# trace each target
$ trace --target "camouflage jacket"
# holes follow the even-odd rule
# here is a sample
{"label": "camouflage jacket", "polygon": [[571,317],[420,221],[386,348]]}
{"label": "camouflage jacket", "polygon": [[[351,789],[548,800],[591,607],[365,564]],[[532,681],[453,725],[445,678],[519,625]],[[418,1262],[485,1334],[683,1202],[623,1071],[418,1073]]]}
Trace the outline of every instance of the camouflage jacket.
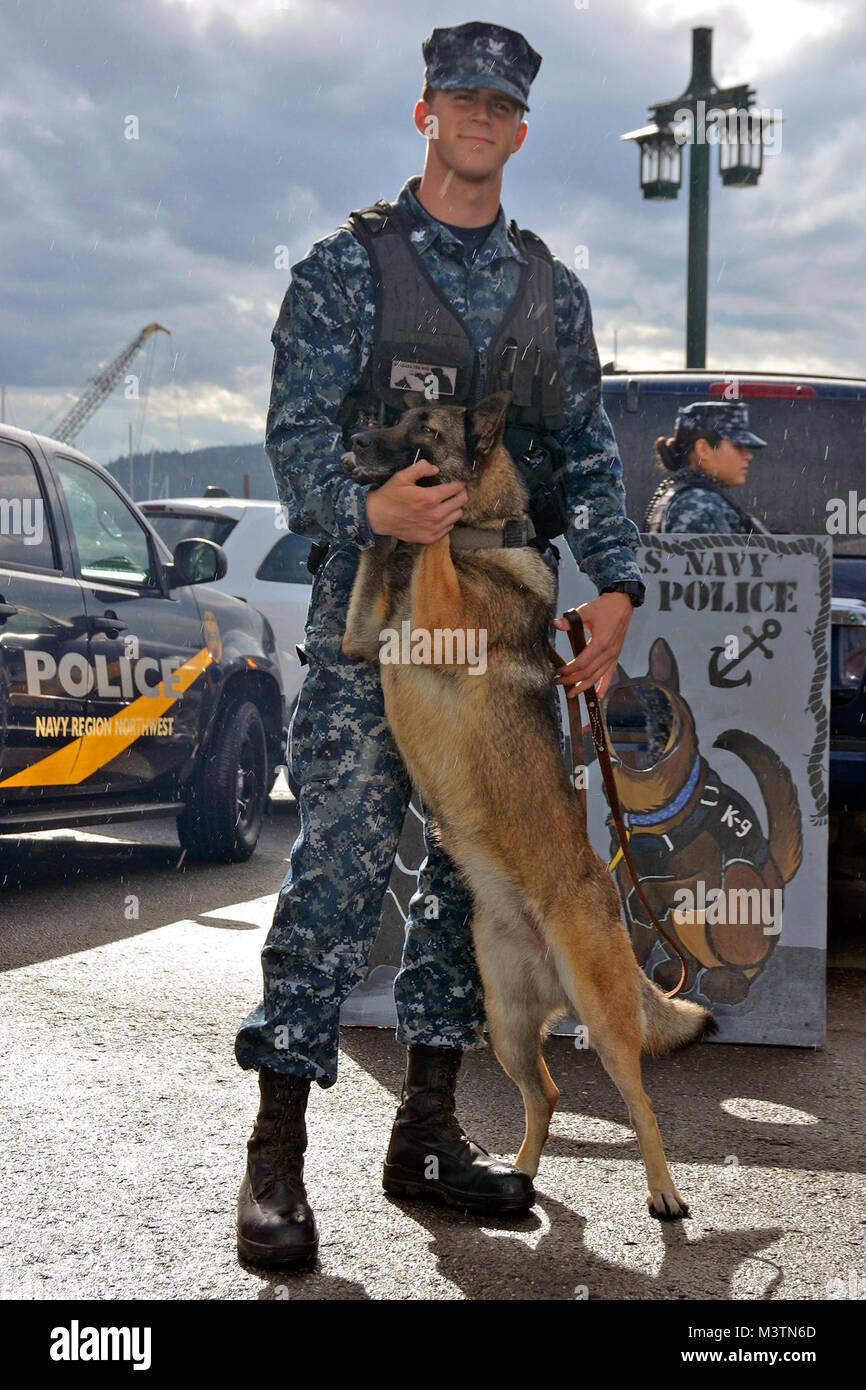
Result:
{"label": "camouflage jacket", "polygon": [[667,509],[664,530],[669,533],[680,533],[684,532],[737,534],[745,530],[739,514],[724,497],[707,489],[693,488],[676,496]]}
{"label": "camouflage jacket", "polygon": [[696,469],[684,467],[666,476],[658,486],[648,506],[644,526],[646,532],[720,534],[748,534],[753,531],[766,534],[766,528],[755,518],[746,513],[726,497],[720,486]]}
{"label": "camouflage jacket", "polygon": [[[340,464],[343,447],[337,415],[346,393],[358,382],[370,352],[374,323],[374,295],[368,256],[349,229],[341,229],[320,241],[295,265],[272,336],[274,351],[266,447],[290,530],[312,538],[367,548],[375,542],[366,514],[366,488],[347,478]],[[567,423],[560,436],[566,453],[566,489],[573,520],[565,535],[575,559],[599,589],[616,582],[641,579],[634,552],[639,539],[636,527],[626,516],[621,463],[611,426],[600,400],[586,421],[576,378],[569,381],[567,344],[581,336],[590,308],[586,290],[576,275],[559,260],[555,261],[555,306],[558,344],[563,344]],[[467,324],[479,348],[486,350],[516,289],[523,256],[510,239],[501,206],[495,226],[472,262],[467,260],[462,243],[421,206],[408,182],[397,199],[416,223],[410,237],[430,275]]]}

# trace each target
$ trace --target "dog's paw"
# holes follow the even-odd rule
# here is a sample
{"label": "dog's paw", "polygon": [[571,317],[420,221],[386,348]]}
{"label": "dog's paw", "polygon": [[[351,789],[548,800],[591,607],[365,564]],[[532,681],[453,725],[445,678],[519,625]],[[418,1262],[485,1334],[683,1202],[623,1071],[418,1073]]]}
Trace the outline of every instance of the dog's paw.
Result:
{"label": "dog's paw", "polygon": [[661,1220],[677,1220],[689,1216],[689,1208],[686,1201],[672,1185],[670,1189],[649,1191],[647,1198],[648,1211],[651,1216]]}
{"label": "dog's paw", "polygon": [[521,1149],[514,1162],[514,1166],[521,1171],[525,1173],[533,1180],[537,1175],[539,1163],[538,1157],[534,1158],[527,1154]]}

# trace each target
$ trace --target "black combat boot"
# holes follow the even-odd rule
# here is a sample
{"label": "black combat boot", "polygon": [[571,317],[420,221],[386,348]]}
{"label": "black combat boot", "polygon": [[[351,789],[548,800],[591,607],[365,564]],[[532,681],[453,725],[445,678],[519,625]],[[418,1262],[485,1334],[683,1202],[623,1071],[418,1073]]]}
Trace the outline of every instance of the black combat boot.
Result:
{"label": "black combat boot", "polygon": [[464,1211],[491,1215],[524,1214],[535,1202],[535,1193],[529,1175],[488,1155],[486,1150],[468,1139],[455,1116],[455,1085],[462,1058],[460,1050],[410,1043],[401,1103],[396,1117],[383,1170],[383,1186],[390,1195],[443,1202]]}
{"label": "black combat boot", "polygon": [[303,1156],[306,1148],[307,1136],[304,1116],[311,1083],[310,1079],[279,1073],[261,1067],[259,1072],[260,1108],[247,1148],[248,1154],[247,1169],[238,1195],[237,1228],[238,1255],[251,1263],[273,1266],[303,1265],[314,1262],[318,1247],[318,1234],[303,1182]]}

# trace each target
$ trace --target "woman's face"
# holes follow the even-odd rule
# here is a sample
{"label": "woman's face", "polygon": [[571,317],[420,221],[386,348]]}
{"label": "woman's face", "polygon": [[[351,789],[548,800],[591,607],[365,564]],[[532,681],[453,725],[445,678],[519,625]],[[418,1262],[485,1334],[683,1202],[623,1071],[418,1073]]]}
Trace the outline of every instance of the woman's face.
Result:
{"label": "woman's face", "polygon": [[705,440],[698,440],[693,449],[694,462],[724,486],[739,486],[745,483],[752,455],[751,448],[747,445],[735,443],[728,439],[723,439],[715,449]]}

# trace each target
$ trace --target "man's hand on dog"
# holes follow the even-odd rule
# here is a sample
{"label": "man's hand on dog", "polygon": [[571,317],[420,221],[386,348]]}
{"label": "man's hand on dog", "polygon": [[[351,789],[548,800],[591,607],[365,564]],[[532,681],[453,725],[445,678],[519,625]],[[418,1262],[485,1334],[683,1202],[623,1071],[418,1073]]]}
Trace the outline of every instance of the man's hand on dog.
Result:
{"label": "man's hand on dog", "polygon": [[382,486],[370,490],[367,495],[367,515],[373,534],[391,536],[407,542],[431,544],[445,536],[459,520],[469,497],[464,484],[458,481],[434,485],[419,485],[419,480],[439,472],[439,467],[421,458],[411,465],[394,473]]}
{"label": "man's hand on dog", "polygon": [[[558,669],[553,681],[566,687],[566,698],[573,699],[586,688],[597,683],[597,694],[600,698],[605,694],[616,667],[633,611],[633,605],[629,595],[615,592],[600,595],[594,600],[581,605],[578,610],[587,632],[587,646],[579,656]],[[564,618],[556,618],[552,624],[560,630],[568,631],[570,623]]]}

